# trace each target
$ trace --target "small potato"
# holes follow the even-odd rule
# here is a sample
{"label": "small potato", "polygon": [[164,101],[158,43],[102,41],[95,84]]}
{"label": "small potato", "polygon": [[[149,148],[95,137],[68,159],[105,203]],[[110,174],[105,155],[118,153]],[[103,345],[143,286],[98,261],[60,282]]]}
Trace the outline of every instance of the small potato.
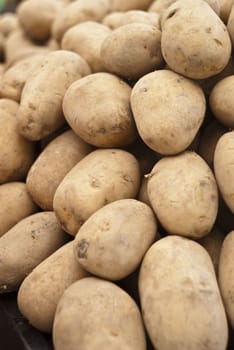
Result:
{"label": "small potato", "polygon": [[231,11],[233,6],[233,0],[219,0],[220,4],[220,17],[224,23],[227,23],[230,16]]}
{"label": "small potato", "polygon": [[10,33],[19,28],[19,25],[17,15],[14,13],[8,12],[4,12],[6,13],[2,13],[0,19],[0,31],[3,35],[4,37],[8,37]]}
{"label": "small potato", "polygon": [[88,276],[88,274],[82,267],[75,258],[73,251],[73,241],[62,246],[37,266],[33,270],[24,280],[19,289],[17,299],[19,308],[24,317],[28,319],[31,325],[43,332],[51,332],[55,313],[58,302],[65,290],[74,282]]}
{"label": "small potato", "polygon": [[143,260],[140,271],[139,280],[139,289],[143,318],[147,330],[155,349],[172,350],[172,349],[185,350],[199,350],[203,349],[212,350],[225,350],[227,346],[228,336],[228,326],[225,312],[211,259],[205,249],[199,244],[191,240],[176,236],[168,236],[154,243],[147,252]]}
{"label": "small potato", "polygon": [[140,172],[139,165],[135,157],[130,153],[120,149],[109,149],[103,150],[99,149],[92,152],[85,157],[68,173],[60,184],[55,193],[53,205],[55,213],[63,228],[72,235],[75,236],[83,223],[96,211],[105,205],[120,199],[136,197],[139,188],[140,178]]}
{"label": "small potato", "polygon": [[204,119],[206,107],[206,103],[204,94],[200,87],[192,81],[174,72],[165,69],[150,73],[141,78],[135,85],[132,91],[131,98],[131,106],[138,131],[141,137],[146,144],[155,151],[164,155],[176,154],[185,150],[193,141]]}
{"label": "small potato", "polygon": [[148,195],[152,206],[158,219],[166,230],[171,234],[186,236],[195,238],[199,238],[208,234],[211,230],[214,224],[216,218],[218,207],[218,194],[216,182],[212,172],[204,160],[194,152],[185,152],[181,154],[173,157],[165,157],[158,161],[148,176]]}
{"label": "small potato", "polygon": [[147,10],[148,8],[151,4],[153,0],[133,0],[129,1],[123,0],[111,0],[111,2],[112,8],[111,6],[112,11],[120,11],[139,10]]}
{"label": "small potato", "polygon": [[56,350],[77,350],[77,344],[79,344],[79,348],[83,350],[146,350],[146,342],[144,329],[140,312],[134,300],[122,289],[113,283],[100,279],[92,277],[88,277],[74,283],[67,288],[60,300],[56,311],[53,329],[53,343]]}
{"label": "small potato", "polygon": [[23,280],[36,266],[61,246],[66,243],[68,239],[66,234],[62,230],[53,212],[42,212],[34,214],[23,219],[3,235],[0,239],[0,254],[1,258],[0,263],[0,293],[16,291]]}
{"label": "small potato", "polygon": [[72,130],[69,130],[52,140],[40,154],[29,170],[26,180],[27,188],[33,199],[39,206],[45,210],[53,210],[53,199],[57,188],[67,173],[85,156],[92,150],[91,146],[87,144],[75,134]]}
{"label": "small potato", "polygon": [[216,180],[223,199],[234,215],[234,180],[233,176],[234,168],[234,131],[226,133],[220,137],[215,149],[214,158],[214,168]]}
{"label": "small potato", "polygon": [[114,75],[108,73],[100,72],[85,77],[73,83],[68,89],[65,94],[63,102],[63,109],[64,115],[68,123],[77,135],[78,135],[85,141],[97,147],[121,147],[133,142],[137,135],[134,121],[130,107],[130,101],[131,89],[129,85],[119,78]]}
{"label": "small potato", "polygon": [[62,111],[62,101],[66,90],[74,81],[90,73],[90,68],[84,59],[80,56],[72,52],[64,50],[57,50],[46,55],[24,86],[21,97],[21,102],[17,116],[19,133],[26,138],[32,140],[39,140],[47,136],[62,126],[65,123]]}
{"label": "small potato", "polygon": [[80,264],[89,272],[100,277],[111,280],[119,280],[126,277],[136,270],[140,263],[144,255],[156,238],[157,228],[157,224],[153,212],[149,206],[134,199],[122,199],[109,204],[96,211],[82,226],[78,232],[74,241],[74,249],[75,255]]}
{"label": "small potato", "polygon": [[6,233],[9,229],[15,225],[21,220],[26,217],[38,211],[38,209],[27,191],[26,184],[22,182],[9,182],[0,186],[0,236]]}
{"label": "small potato", "polygon": [[105,68],[108,72],[113,73],[127,79],[137,79],[147,73],[158,68],[162,65],[163,61],[161,53],[161,31],[154,26],[143,23],[131,23],[121,26],[110,33],[102,43],[100,56]]}

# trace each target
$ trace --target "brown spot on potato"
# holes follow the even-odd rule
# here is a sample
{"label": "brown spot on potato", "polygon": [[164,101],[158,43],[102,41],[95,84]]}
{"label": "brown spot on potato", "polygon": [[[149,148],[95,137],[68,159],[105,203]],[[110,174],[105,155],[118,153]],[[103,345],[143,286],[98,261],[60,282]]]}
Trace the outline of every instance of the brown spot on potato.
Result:
{"label": "brown spot on potato", "polygon": [[80,242],[79,240],[77,247],[78,245],[78,250],[77,252],[78,258],[85,259],[87,259],[87,251],[89,246],[89,242],[87,240],[83,239]]}

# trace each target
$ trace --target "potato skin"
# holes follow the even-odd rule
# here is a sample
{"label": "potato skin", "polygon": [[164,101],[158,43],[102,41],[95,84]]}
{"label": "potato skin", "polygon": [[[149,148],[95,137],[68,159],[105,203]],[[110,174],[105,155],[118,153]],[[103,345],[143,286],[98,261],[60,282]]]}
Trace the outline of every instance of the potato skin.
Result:
{"label": "potato skin", "polygon": [[41,262],[61,246],[67,242],[68,237],[62,230],[53,212],[41,212],[29,216],[23,219],[3,235],[0,239],[0,254],[1,258],[0,265],[0,294],[17,290],[24,278]]}
{"label": "potato skin", "polygon": [[25,278],[18,291],[17,300],[19,309],[23,316],[28,319],[31,325],[43,332],[51,332],[55,313],[58,302],[65,290],[74,282],[80,279],[88,276],[88,274],[82,267],[75,258],[73,251],[73,240],[60,248],[53,253],[41,263]]}
{"label": "potato skin", "polygon": [[138,350],[146,350],[146,344],[143,324],[139,310],[133,299],[124,291],[116,285],[107,281],[92,277],[88,277],[72,284],[64,293],[60,300],[56,310],[55,319],[53,327],[53,342],[56,350],[73,350],[77,349],[77,343],[82,350],[120,350],[127,350],[131,349]]}
{"label": "potato skin", "polygon": [[140,263],[145,253],[156,238],[157,228],[157,224],[152,210],[149,206],[134,199],[122,199],[109,204],[96,211],[82,226],[78,232],[74,241],[74,249],[75,255],[80,264],[89,272],[100,277],[111,280],[119,280],[126,277],[136,270]]}
{"label": "potato skin", "polygon": [[107,204],[119,199],[130,198],[134,198],[137,194],[140,182],[140,171],[138,162],[134,156],[128,152],[120,149],[100,149],[92,152],[82,159],[65,177],[56,190],[53,203],[53,207],[57,217],[63,228],[70,234],[75,236],[83,223],[97,210]]}
{"label": "potato skin", "polygon": [[139,10],[147,10],[153,0],[133,0],[129,1],[121,0],[111,0],[111,10],[114,11],[120,11]]}
{"label": "potato skin", "polygon": [[147,252],[142,263],[139,278],[139,288],[142,311],[145,325],[155,349],[162,349],[167,350],[176,349],[185,350],[189,349],[194,350],[200,349],[219,350],[225,350],[227,345],[228,335],[228,329],[226,317],[213,266],[210,257],[206,251],[201,245],[191,240],[176,236],[168,236],[157,241]]}

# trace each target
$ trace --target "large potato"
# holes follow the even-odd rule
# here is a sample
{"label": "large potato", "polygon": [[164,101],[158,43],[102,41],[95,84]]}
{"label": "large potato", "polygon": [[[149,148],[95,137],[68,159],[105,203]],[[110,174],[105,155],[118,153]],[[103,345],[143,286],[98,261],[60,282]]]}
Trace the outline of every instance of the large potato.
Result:
{"label": "large potato", "polygon": [[78,135],[85,141],[97,147],[122,147],[132,142],[136,137],[136,129],[130,106],[130,101],[131,89],[129,85],[119,78],[109,73],[100,72],[83,78],[73,83],[66,92],[63,102],[63,107],[64,115],[68,123],[77,135]]}
{"label": "large potato", "polygon": [[64,50],[57,50],[46,55],[24,86],[21,97],[21,101],[17,117],[18,121],[18,128],[21,135],[30,140],[40,140],[59,128],[59,127],[65,123],[62,111],[62,101],[66,90],[74,81],[85,75],[90,73],[90,69],[85,60],[78,55],[72,52]]}
{"label": "large potato", "polygon": [[20,311],[29,321],[31,325],[43,332],[51,332],[55,313],[58,302],[65,290],[74,282],[80,279],[88,276],[88,274],[81,266],[75,258],[73,251],[73,241],[66,244],[57,250],[36,267],[24,280],[19,289],[17,299]]}
{"label": "large potato", "polygon": [[192,81],[178,74],[168,70],[160,70],[148,74],[141,78],[135,85],[132,91],[131,98],[131,106],[138,131],[141,137],[146,144],[155,151],[165,155],[175,154],[185,150],[192,142],[196,135],[204,119],[206,107],[206,103],[204,94],[199,86]]}
{"label": "large potato", "polygon": [[157,224],[152,209],[145,204],[134,199],[122,199],[109,204],[96,211],[82,226],[78,232],[74,241],[74,247],[75,255],[80,264],[88,271],[93,274],[106,279],[117,280],[124,278],[134,272],[139,265],[145,253],[156,238],[157,228]]}
{"label": "large potato", "polygon": [[195,79],[204,79],[215,75],[221,72],[227,64],[231,55],[231,41],[226,27],[218,16],[204,0],[178,0],[164,11],[161,22],[162,28],[162,53],[166,62],[171,69],[187,77]]}
{"label": "large potato", "polygon": [[144,329],[140,313],[138,308],[133,299],[123,290],[111,282],[92,277],[88,277],[72,284],[64,293],[58,304],[56,311],[53,329],[53,341],[55,350],[77,350],[77,344],[79,344],[79,348],[83,350],[146,350],[146,345]]}
{"label": "large potato", "polygon": [[55,193],[53,205],[56,214],[63,228],[70,234],[75,236],[83,223],[97,210],[107,204],[119,199],[130,198],[134,198],[137,194],[139,188],[140,178],[140,171],[138,162],[134,156],[128,152],[120,149],[109,149],[103,150],[99,149],[92,152],[85,157],[68,173],[60,184]]}
{"label": "large potato", "polygon": [[218,206],[218,194],[216,182],[212,172],[204,160],[194,152],[186,152],[173,157],[165,157],[158,161],[149,175],[148,184],[148,193],[151,204],[158,218],[162,225],[169,233],[196,238],[202,237],[210,232],[214,224],[216,218]]}
{"label": "large potato", "polygon": [[67,242],[67,235],[62,230],[53,212],[41,212],[29,216],[23,219],[19,222],[3,235],[0,239],[0,293],[15,291],[27,275],[41,262],[61,246]]}
{"label": "large potato", "polygon": [[142,312],[146,328],[153,344],[155,349],[172,350],[172,349],[185,350],[199,350],[203,349],[212,350],[225,350],[227,345],[228,335],[228,329],[226,317],[213,266],[210,257],[204,248],[197,243],[185,238],[174,236],[169,236],[158,241],[148,250],[145,256],[141,267],[139,279],[139,289]]}
{"label": "large potato", "polygon": [[27,188],[33,199],[39,206],[45,210],[53,210],[53,199],[57,188],[67,173],[86,155],[92,150],[91,146],[87,144],[75,134],[72,130],[69,130],[52,140],[40,154],[29,170],[26,180]]}

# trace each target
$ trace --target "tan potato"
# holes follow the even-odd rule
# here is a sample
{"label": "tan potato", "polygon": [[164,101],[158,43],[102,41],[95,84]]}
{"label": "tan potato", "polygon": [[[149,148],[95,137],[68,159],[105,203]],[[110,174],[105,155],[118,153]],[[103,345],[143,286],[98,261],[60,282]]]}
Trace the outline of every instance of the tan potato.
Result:
{"label": "tan potato", "polygon": [[92,152],[84,158],[68,173],[60,184],[55,193],[53,205],[55,213],[63,228],[70,234],[75,236],[83,223],[97,210],[107,204],[120,199],[136,197],[139,188],[140,178],[140,174],[139,165],[135,157],[130,153],[120,149],[109,149],[103,150],[99,149]]}
{"label": "tan potato", "polygon": [[9,36],[10,33],[19,28],[19,25],[17,15],[14,13],[8,12],[4,12],[6,13],[2,13],[0,17],[0,31],[3,35],[5,37]]}
{"label": "tan potato", "polygon": [[67,242],[67,235],[62,230],[53,212],[43,212],[34,214],[23,219],[14,226],[0,238],[0,254],[1,258],[0,263],[0,294],[17,290],[19,286],[26,276],[41,262],[61,246]]}
{"label": "tan potato", "polygon": [[214,158],[214,168],[216,180],[223,199],[233,214],[234,212],[234,181],[233,177],[234,165],[234,151],[233,153],[234,145],[234,131],[226,133],[220,137],[215,149]]}
{"label": "tan potato", "polygon": [[228,336],[228,327],[225,312],[217,282],[211,258],[203,247],[197,243],[191,240],[176,236],[169,236],[158,241],[148,250],[145,256],[141,267],[139,279],[139,288],[142,312],[146,328],[153,344],[155,349],[172,350],[172,349],[187,350],[209,349],[210,350],[225,350],[227,346]]}
{"label": "tan potato", "polygon": [[74,81],[90,73],[90,68],[83,58],[72,52],[64,50],[57,50],[46,55],[24,86],[21,97],[21,102],[17,116],[19,133],[29,140],[39,140],[47,136],[61,127],[64,123],[64,119],[62,109],[62,101],[66,90]]}
{"label": "tan potato", "polygon": [[202,237],[208,234],[211,230],[214,224],[217,215],[218,205],[218,194],[216,182],[212,172],[206,163],[199,155],[194,152],[185,152],[181,154],[173,157],[165,157],[158,161],[148,176],[148,193],[151,204],[159,221],[166,230],[171,234],[179,235],[196,238]]}
{"label": "tan potato", "polygon": [[104,72],[100,72],[85,77],[73,83],[66,92],[63,102],[63,109],[64,115],[68,123],[77,135],[78,135],[85,141],[97,147],[121,147],[133,142],[137,135],[135,125],[130,106],[130,101],[131,89],[129,85],[119,78],[114,75]]}
{"label": "tan potato", "polygon": [[75,255],[79,263],[88,271],[94,275],[111,280],[119,280],[126,277],[136,270],[140,264],[144,255],[156,238],[157,230],[157,224],[152,210],[149,206],[134,199],[122,199],[109,204],[96,211],[82,226],[78,232],[74,241],[74,249]]}
{"label": "tan potato", "polygon": [[110,33],[102,43],[100,55],[105,68],[108,72],[113,73],[127,79],[136,79],[155,69],[159,68],[163,62],[161,51],[161,31],[154,26],[143,23],[132,23],[121,26]]}
{"label": "tan potato", "polygon": [[146,350],[146,343],[144,329],[140,312],[135,302],[128,294],[115,284],[104,280],[92,277],[88,277],[72,284],[64,293],[60,300],[56,310],[55,319],[53,327],[53,342],[56,350],[77,350],[77,343],[82,350],[120,350],[128,350],[132,349],[137,350]]}
{"label": "tan potato", "polygon": [[39,206],[45,210],[53,210],[53,199],[57,188],[67,173],[84,157],[92,150],[91,146],[87,144],[75,134],[72,130],[69,130],[52,140],[40,154],[29,170],[26,180],[27,188],[33,199]]}
{"label": "tan potato", "polygon": [[193,141],[204,119],[206,107],[206,103],[204,94],[200,87],[192,81],[174,72],[165,69],[150,73],[141,78],[135,85],[132,91],[131,100],[131,106],[138,131],[141,137],[146,144],[155,151],[161,154],[167,155],[180,153],[186,149]]}
{"label": "tan potato", "polygon": [[55,313],[58,302],[65,290],[74,282],[88,276],[88,274],[82,267],[75,258],[73,251],[73,240],[57,250],[36,267],[24,280],[19,289],[17,299],[19,309],[23,316],[28,319],[29,323],[42,332],[51,332]]}
{"label": "tan potato", "polygon": [[74,51],[86,60],[93,72],[100,72],[105,70],[103,63],[100,56],[100,52],[101,46],[103,42],[110,32],[110,29],[106,26],[100,23],[90,21],[86,21],[88,22],[81,23],[69,29],[64,35],[61,44],[62,49],[67,50]]}
{"label": "tan potato", "polygon": [[231,41],[226,27],[218,16],[204,0],[178,0],[164,11],[161,22],[162,30],[162,53],[165,60],[169,67],[176,72],[193,79],[202,79],[211,77],[221,72],[228,63],[231,55]]}
{"label": "tan potato", "polygon": [[224,23],[227,23],[232,9],[233,4],[233,0],[219,0],[220,4],[220,17]]}
{"label": "tan potato", "polygon": [[139,10],[147,10],[148,8],[151,4],[153,0],[133,0],[129,1],[123,0],[111,0],[111,2],[112,8],[111,6],[112,11],[120,11]]}
{"label": "tan potato", "polygon": [[[172,4],[178,0],[154,0],[150,7],[148,11],[151,12],[159,13],[161,16],[163,12],[164,11]],[[208,3],[213,10],[219,15],[221,9],[220,8],[220,0],[203,0]]]}
{"label": "tan potato", "polygon": [[21,220],[26,217],[38,211],[36,204],[35,204],[27,191],[26,184],[22,182],[10,182],[0,186],[0,236],[6,233],[9,229],[15,225]]}
{"label": "tan potato", "polygon": [[119,24],[122,18],[122,16],[124,12],[116,11],[108,13],[104,18],[103,17],[102,23],[107,26],[111,29],[115,29],[119,27]]}

